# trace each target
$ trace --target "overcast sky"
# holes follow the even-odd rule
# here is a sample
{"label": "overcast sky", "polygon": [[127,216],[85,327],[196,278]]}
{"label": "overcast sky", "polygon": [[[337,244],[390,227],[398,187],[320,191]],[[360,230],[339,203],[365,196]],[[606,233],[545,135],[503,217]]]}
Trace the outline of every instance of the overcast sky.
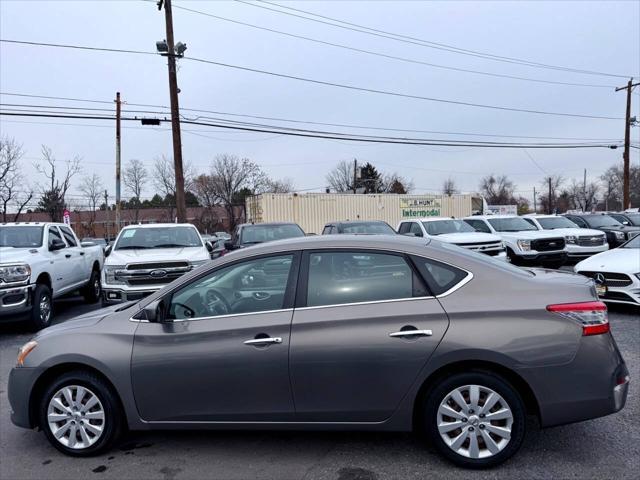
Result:
{"label": "overcast sky", "polygon": [[[175,38],[188,45],[187,56],[314,79],[414,95],[518,108],[623,118],[626,93],[615,93],[613,87],[626,84],[627,79],[534,68],[484,59],[358,33],[232,1],[174,1]],[[640,75],[640,2],[482,1],[303,1],[282,4],[358,24],[465,49],[585,70],[625,75]],[[594,139],[623,139],[624,121],[542,115],[477,108],[347,90],[182,60],[178,72],[181,107],[321,122],[433,131]],[[528,197],[546,173],[582,178],[583,167],[593,179],[622,157],[622,149],[542,150],[521,150],[365,144],[344,141],[303,139],[269,134],[236,132],[184,125],[183,150],[185,160],[204,172],[216,154],[229,153],[255,160],[273,177],[290,177],[299,190],[325,188],[325,174],[340,160],[370,161],[383,171],[396,171],[414,181],[415,193],[438,191],[450,174],[462,191],[476,191],[482,174],[507,174],[515,181],[519,194]],[[1,43],[0,48],[0,92],[111,101],[118,90],[128,103],[169,105],[166,60],[161,57],[48,48]],[[0,38],[5,39],[155,51],[155,41],[165,39],[164,16],[150,1],[20,1],[0,0]],[[24,144],[24,168],[32,183],[41,182],[31,164],[40,158],[40,144],[49,145],[60,161],[77,154],[83,158],[83,174],[99,173],[112,196],[115,190],[115,131],[113,122],[1,117],[0,132]],[[246,23],[418,61],[529,78],[611,86],[603,88],[545,84],[452,71],[368,55],[268,32],[177,9],[180,5]],[[154,157],[172,152],[170,130],[125,123],[122,136],[122,160],[141,159],[151,168]],[[348,128],[308,126],[319,129],[366,134],[509,141],[502,139],[386,132]],[[98,107],[111,106],[2,96],[1,103]],[[640,95],[633,94],[634,114],[639,113]],[[632,149],[632,163],[640,164],[639,151]],[[634,128],[633,141],[638,141],[640,128]],[[155,192],[149,184],[145,195]]]}

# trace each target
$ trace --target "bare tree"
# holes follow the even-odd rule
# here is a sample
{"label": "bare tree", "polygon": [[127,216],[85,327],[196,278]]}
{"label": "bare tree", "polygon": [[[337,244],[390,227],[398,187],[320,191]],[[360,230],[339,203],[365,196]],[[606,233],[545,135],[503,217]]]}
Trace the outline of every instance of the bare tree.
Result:
{"label": "bare tree", "polygon": [[33,191],[29,188],[21,171],[19,163],[24,153],[22,146],[16,142],[13,138],[0,138],[0,205],[2,208],[2,218],[3,222],[7,221],[8,210],[10,206],[15,209],[13,221],[17,221],[20,214],[26,205],[30,202],[33,197]]}
{"label": "bare tree", "polygon": [[285,178],[281,179],[266,179],[266,185],[262,193],[289,193],[294,192],[295,188],[293,180],[289,178]]}
{"label": "bare tree", "polygon": [[47,182],[46,186],[41,187],[41,198],[39,202],[39,209],[48,213],[52,221],[61,221],[64,208],[65,208],[65,196],[71,185],[71,179],[81,171],[81,158],[77,155],[70,159],[66,160],[66,172],[61,177],[57,172],[56,167],[57,161],[52,151],[49,147],[42,145],[41,153],[43,158],[42,163],[37,163],[35,166],[38,172],[44,176]]}
{"label": "bare tree", "polygon": [[459,193],[459,191],[456,186],[455,181],[450,177],[443,182],[442,193],[449,196]]}
{"label": "bare tree", "polygon": [[410,193],[414,189],[414,185],[412,181],[395,172],[388,174],[382,174],[382,193],[406,194]]}
{"label": "bare tree", "polygon": [[90,212],[90,216],[88,228],[92,235],[95,236],[95,225],[96,211],[102,196],[103,189],[103,185],[99,176],[95,173],[90,176],[85,176],[80,185],[79,189],[83,194],[88,204]]}
{"label": "bare tree", "polygon": [[[176,185],[175,178],[175,171],[173,159],[167,157],[163,155],[155,159],[153,171],[153,182],[158,192],[162,195],[164,200],[167,205],[167,212],[169,219],[173,218],[173,213],[175,206]],[[193,188],[194,172],[193,166],[187,162],[183,162],[184,188],[185,192],[189,191]]]}
{"label": "bare tree", "polygon": [[585,185],[584,183],[573,179],[566,191],[567,196],[569,200],[571,208],[575,209],[579,209],[585,212],[589,212],[597,203],[600,186],[595,182],[591,182]]}
{"label": "bare tree", "polygon": [[[540,196],[540,204],[543,211],[551,212],[554,210],[560,210],[560,191],[560,187],[564,184],[565,180],[561,175],[548,175],[543,178],[541,185],[543,193]],[[552,197],[548,197],[550,193]]]}
{"label": "bare tree", "polygon": [[498,176],[491,174],[481,179],[480,186],[480,191],[490,205],[501,205],[516,204],[516,200],[514,196],[515,185],[506,175]]}
{"label": "bare tree", "polygon": [[265,190],[268,185],[269,179],[259,166],[247,158],[241,159],[237,156],[226,154],[217,155],[212,164],[209,181],[213,190],[212,194],[216,201],[223,205],[227,212],[231,226],[234,227],[236,220],[234,207],[243,206],[246,196]]}
{"label": "bare tree", "polygon": [[137,223],[139,219],[139,212],[140,208],[142,191],[148,180],[148,173],[142,161],[135,159],[130,160],[123,173],[123,182],[127,191],[133,196],[129,203],[135,205],[135,222]]}
{"label": "bare tree", "polygon": [[327,174],[326,179],[330,187],[338,193],[353,191],[353,187],[354,175],[353,166],[349,161],[344,160],[341,161]]}

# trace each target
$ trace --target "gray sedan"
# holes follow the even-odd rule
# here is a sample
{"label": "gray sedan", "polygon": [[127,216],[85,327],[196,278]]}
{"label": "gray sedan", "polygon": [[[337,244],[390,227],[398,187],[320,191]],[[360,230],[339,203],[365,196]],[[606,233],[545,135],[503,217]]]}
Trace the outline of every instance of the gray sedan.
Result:
{"label": "gray sedan", "polygon": [[629,374],[609,329],[605,305],[598,301],[592,280],[571,273],[519,268],[455,246],[423,238],[339,235],[283,240],[231,253],[197,269],[140,302],[111,307],[44,330],[22,347],[8,384],[13,423],[24,428],[40,427],[53,445],[68,455],[85,456],[108,450],[125,429],[277,429],[423,431],[444,456],[463,467],[488,467],[512,457],[523,442],[526,414],[536,415],[543,427],[590,419],[616,412],[625,406]]}

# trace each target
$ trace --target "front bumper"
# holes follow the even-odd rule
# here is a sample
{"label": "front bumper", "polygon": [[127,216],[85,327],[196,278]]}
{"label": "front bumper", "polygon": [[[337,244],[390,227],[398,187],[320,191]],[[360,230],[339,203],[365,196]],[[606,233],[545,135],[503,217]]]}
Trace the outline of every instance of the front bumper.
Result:
{"label": "front bumper", "polygon": [[113,304],[140,300],[154,293],[162,288],[162,286],[158,286],[150,289],[139,289],[137,290],[106,286],[103,285],[103,299],[105,304]]}
{"label": "front bumper", "polygon": [[591,256],[608,250],[609,248],[606,242],[602,245],[598,246],[583,246],[572,244],[567,244],[566,247],[569,258],[576,259],[582,259],[587,258]]}
{"label": "front bumper", "polygon": [[33,287],[32,284],[12,287],[0,288],[0,319],[12,319],[15,317],[19,317],[31,311],[32,305],[32,297],[31,292]]}
{"label": "front bumper", "polygon": [[31,409],[30,402],[33,389],[37,380],[42,372],[39,368],[14,367],[10,372],[8,384],[8,396],[11,410],[10,415],[12,423],[18,427],[27,428],[34,428],[35,424],[35,419],[31,417]]}
{"label": "front bumper", "polygon": [[568,257],[567,251],[563,250],[561,251],[539,252],[535,251],[527,252],[514,252],[516,256],[525,261],[530,262],[548,262],[565,261]]}

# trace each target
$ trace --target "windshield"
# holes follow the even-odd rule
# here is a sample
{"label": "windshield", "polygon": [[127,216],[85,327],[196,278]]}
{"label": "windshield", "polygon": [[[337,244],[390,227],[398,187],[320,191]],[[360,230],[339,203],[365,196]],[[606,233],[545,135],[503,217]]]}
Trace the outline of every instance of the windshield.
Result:
{"label": "windshield", "polygon": [[607,215],[595,215],[589,216],[584,218],[586,222],[587,222],[589,226],[599,228],[597,227],[617,226],[621,226],[622,224],[613,218]]}
{"label": "windshield", "polygon": [[124,229],[118,237],[115,247],[116,250],[125,249],[141,249],[164,248],[195,247],[201,247],[202,243],[195,227],[183,227],[131,228]]}
{"label": "windshield", "polygon": [[260,243],[296,237],[303,237],[304,233],[298,225],[292,224],[284,224],[280,225],[249,225],[242,228],[241,239],[241,244],[243,245]]}
{"label": "windshield", "polygon": [[630,221],[632,225],[636,226],[640,226],[640,213],[636,214],[628,214],[626,215],[627,217]]}
{"label": "windshield", "polygon": [[43,226],[0,226],[0,247],[29,248],[39,247],[42,246],[43,232]]}
{"label": "windshield", "polygon": [[378,234],[395,235],[396,233],[389,225],[383,222],[359,222],[355,223],[341,224],[339,227],[339,232],[345,234]]}
{"label": "windshield", "polygon": [[551,230],[561,228],[578,228],[578,226],[566,217],[549,217],[547,218],[537,218],[538,223],[539,222],[543,229],[547,230]]}
{"label": "windshield", "polygon": [[442,220],[423,222],[422,223],[428,234],[436,236],[442,234],[474,232],[477,231],[465,222],[461,220],[447,219],[449,220]]}
{"label": "windshield", "polygon": [[640,235],[637,235],[623,245],[619,248],[631,248],[640,249]]}
{"label": "windshield", "polygon": [[494,218],[488,219],[488,221],[496,231],[501,232],[534,231],[538,231],[536,227],[532,225],[522,218],[518,217],[505,217],[501,218]]}

